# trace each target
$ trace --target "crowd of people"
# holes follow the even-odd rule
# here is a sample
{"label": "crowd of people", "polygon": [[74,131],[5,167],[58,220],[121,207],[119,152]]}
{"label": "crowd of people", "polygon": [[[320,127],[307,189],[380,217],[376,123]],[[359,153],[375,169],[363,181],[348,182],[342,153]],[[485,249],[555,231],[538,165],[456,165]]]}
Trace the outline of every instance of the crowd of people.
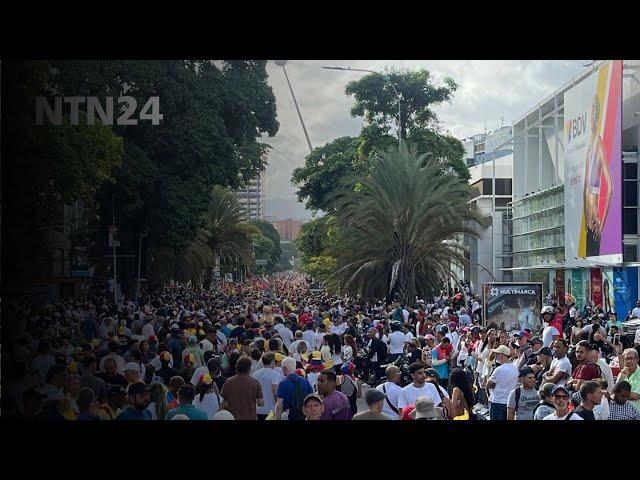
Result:
{"label": "crowd of people", "polygon": [[472,295],[468,285],[410,305],[381,301],[375,302],[310,292],[304,275],[288,273],[207,290],[188,285],[173,284],[138,301],[126,300],[116,305],[108,294],[93,294],[84,301],[65,299],[37,308],[23,300],[6,306],[5,349],[3,353],[2,415],[23,419],[66,420],[474,420],[640,420],[640,374],[638,370],[639,343],[622,336],[616,315],[599,309],[579,311],[575,305],[545,305],[537,328],[509,333],[482,319],[481,299]]}

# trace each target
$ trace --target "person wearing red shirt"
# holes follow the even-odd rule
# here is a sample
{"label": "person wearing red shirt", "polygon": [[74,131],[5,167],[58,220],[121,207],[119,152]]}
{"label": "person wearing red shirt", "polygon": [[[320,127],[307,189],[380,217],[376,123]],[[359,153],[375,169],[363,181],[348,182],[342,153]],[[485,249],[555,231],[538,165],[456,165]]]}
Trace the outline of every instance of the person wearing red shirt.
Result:
{"label": "person wearing red shirt", "polygon": [[587,352],[597,346],[589,344],[585,339],[576,345],[576,358],[579,362],[579,364],[573,371],[572,377],[566,384],[575,391],[579,391],[581,387],[585,382],[593,380],[597,378],[602,378],[602,374],[600,368],[597,364],[587,360]]}
{"label": "person wearing red shirt", "polygon": [[306,311],[300,315],[298,319],[298,323],[303,326],[304,326],[311,321],[311,315]]}

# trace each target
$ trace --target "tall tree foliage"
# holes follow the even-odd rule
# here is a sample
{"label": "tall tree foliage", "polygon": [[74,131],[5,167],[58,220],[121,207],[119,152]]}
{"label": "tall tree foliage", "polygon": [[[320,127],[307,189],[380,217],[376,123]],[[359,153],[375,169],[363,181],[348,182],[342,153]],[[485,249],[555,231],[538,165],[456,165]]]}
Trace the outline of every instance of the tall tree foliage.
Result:
{"label": "tall tree foliage", "polygon": [[452,264],[464,264],[463,250],[450,240],[461,234],[478,235],[471,225],[485,220],[467,203],[472,194],[469,185],[453,173],[442,173],[440,164],[434,156],[418,155],[413,147],[410,151],[403,143],[402,149],[394,149],[376,158],[371,176],[364,178],[354,178],[344,183],[353,185],[357,182],[362,186],[357,190],[346,188],[337,192],[333,199],[337,206],[336,220],[342,232],[338,247],[332,252],[337,260],[338,270],[328,279],[342,290],[353,294],[360,293],[370,297],[382,297],[394,292],[402,302],[413,302],[416,295],[429,294],[428,287],[451,275]]}

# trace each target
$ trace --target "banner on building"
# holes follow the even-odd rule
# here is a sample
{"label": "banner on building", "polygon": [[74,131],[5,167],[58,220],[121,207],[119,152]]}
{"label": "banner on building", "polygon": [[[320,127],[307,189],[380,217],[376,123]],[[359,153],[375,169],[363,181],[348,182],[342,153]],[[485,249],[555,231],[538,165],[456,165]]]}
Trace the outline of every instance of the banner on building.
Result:
{"label": "banner on building", "polygon": [[614,280],[615,311],[618,313],[618,318],[623,321],[635,306],[638,296],[638,267],[627,267],[625,268],[614,268],[613,272]]}
{"label": "banner on building", "polygon": [[600,269],[590,269],[591,287],[591,299],[593,303],[596,308],[603,306],[602,277]]}
{"label": "banner on building", "polygon": [[[603,309],[607,314],[613,310],[615,310],[615,303],[614,278],[614,274],[613,269],[604,269],[603,272],[602,290],[603,292]],[[622,316],[619,320],[623,320]]]}
{"label": "banner on building", "polygon": [[604,62],[598,69],[564,94],[565,188],[564,192],[565,210],[565,252],[566,264],[570,266],[584,266],[591,262],[610,265],[620,265],[622,261],[622,187],[621,132],[622,110],[622,60]]}
{"label": "banner on building", "polygon": [[483,287],[484,299],[484,325],[494,323],[500,328],[510,331],[521,330],[525,328],[533,330],[538,329],[540,325],[540,312],[542,304],[543,287],[541,283],[484,283]]}
{"label": "banner on building", "polygon": [[564,305],[565,301],[565,269],[556,269],[556,280],[555,287],[556,291],[557,301],[559,305]]}
{"label": "banner on building", "polygon": [[585,304],[587,298],[586,293],[585,287],[585,283],[583,280],[583,270],[579,269],[575,269],[571,271],[572,285],[572,294],[575,300],[576,305],[581,309]]}

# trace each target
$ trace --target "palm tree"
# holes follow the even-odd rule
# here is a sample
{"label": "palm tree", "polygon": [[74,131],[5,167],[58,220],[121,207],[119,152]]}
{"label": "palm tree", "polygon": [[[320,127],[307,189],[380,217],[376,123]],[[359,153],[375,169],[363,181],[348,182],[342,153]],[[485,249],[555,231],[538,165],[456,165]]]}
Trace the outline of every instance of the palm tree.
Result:
{"label": "palm tree", "polygon": [[231,263],[238,257],[247,263],[251,257],[251,235],[260,233],[258,228],[244,221],[244,209],[238,202],[233,192],[224,187],[217,185],[212,188],[206,211],[202,215],[201,227],[197,231],[193,239],[184,251],[177,254],[163,244],[151,247],[151,260],[148,274],[154,285],[162,285],[167,283],[171,280],[201,282],[204,273],[209,267],[219,265],[224,262]]}
{"label": "palm tree", "polygon": [[329,283],[339,287],[342,292],[380,298],[396,292],[402,302],[412,303],[417,295],[427,295],[443,280],[452,276],[452,264],[462,265],[465,261],[463,248],[453,241],[458,236],[464,234],[477,237],[473,222],[484,223],[482,216],[468,203],[471,197],[471,187],[451,172],[443,171],[442,163],[435,156],[417,154],[403,143],[402,148],[388,151],[374,160],[371,174],[365,178],[350,179],[351,189],[340,190],[333,198],[337,206],[337,219],[341,232],[333,252],[338,261],[338,268],[335,274],[329,277]]}

